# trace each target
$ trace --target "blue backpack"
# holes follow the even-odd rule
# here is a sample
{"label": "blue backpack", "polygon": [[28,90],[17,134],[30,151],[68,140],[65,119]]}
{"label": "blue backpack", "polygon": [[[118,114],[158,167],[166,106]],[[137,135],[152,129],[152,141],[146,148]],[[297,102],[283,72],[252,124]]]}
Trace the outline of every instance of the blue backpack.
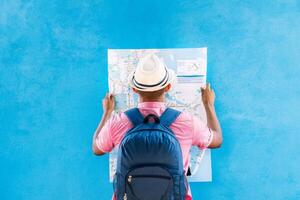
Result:
{"label": "blue backpack", "polygon": [[167,108],[163,114],[159,117],[150,113],[144,118],[137,107],[124,112],[134,126],[128,131],[123,138],[119,146],[117,168],[114,183],[114,188],[117,200],[184,200],[187,190],[187,185],[185,173],[183,169],[183,165],[181,147],[170,127],[170,126],[180,114],[180,112],[171,108]]}

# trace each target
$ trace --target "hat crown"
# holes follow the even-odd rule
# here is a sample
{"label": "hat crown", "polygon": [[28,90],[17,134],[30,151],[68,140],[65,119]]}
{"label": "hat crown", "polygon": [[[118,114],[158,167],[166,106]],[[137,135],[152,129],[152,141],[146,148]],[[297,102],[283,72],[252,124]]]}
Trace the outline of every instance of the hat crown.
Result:
{"label": "hat crown", "polygon": [[156,55],[153,53],[149,54],[147,54],[147,55],[140,59],[134,72],[132,72],[129,76],[129,82],[130,86],[138,90],[143,91],[154,91],[159,90],[165,87],[170,83],[171,83],[175,80],[176,76],[173,70],[167,68],[163,61]]}
{"label": "hat crown", "polygon": [[157,84],[159,82],[165,77],[167,72],[166,71],[164,63],[154,54],[149,54],[140,60],[135,71],[135,77],[134,77],[137,82],[142,84],[149,85]]}
{"label": "hat crown", "polygon": [[144,65],[142,65],[142,70],[146,73],[150,73],[156,70],[157,67],[155,61],[154,62],[153,57],[149,57],[144,63]]}

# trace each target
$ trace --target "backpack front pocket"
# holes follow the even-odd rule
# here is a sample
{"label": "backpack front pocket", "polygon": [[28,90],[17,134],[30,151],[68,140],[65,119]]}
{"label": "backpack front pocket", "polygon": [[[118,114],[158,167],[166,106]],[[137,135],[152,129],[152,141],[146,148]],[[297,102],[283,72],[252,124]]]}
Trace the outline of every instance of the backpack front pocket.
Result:
{"label": "backpack front pocket", "polygon": [[141,168],[136,168],[128,173],[126,177],[125,184],[125,192],[127,200],[168,200],[170,195],[169,192],[172,191],[173,186],[173,182],[172,177],[169,172],[164,169],[160,167],[139,167]]}

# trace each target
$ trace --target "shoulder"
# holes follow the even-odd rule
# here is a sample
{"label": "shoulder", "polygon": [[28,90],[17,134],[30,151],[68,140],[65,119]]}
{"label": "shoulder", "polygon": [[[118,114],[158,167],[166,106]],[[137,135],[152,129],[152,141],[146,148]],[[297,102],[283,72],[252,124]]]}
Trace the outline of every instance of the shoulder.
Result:
{"label": "shoulder", "polygon": [[191,126],[193,122],[193,117],[195,117],[191,114],[187,112],[180,112],[179,116],[177,118],[174,122],[174,124],[179,125],[187,126]]}
{"label": "shoulder", "polygon": [[187,121],[185,122],[189,121],[192,121],[194,116],[191,114],[187,112],[184,111],[179,113],[181,114],[179,115],[176,121]]}
{"label": "shoulder", "polygon": [[131,123],[125,114],[125,113],[121,112],[123,113],[113,113],[113,114],[110,119],[109,122],[111,128],[114,129],[118,129],[122,127],[130,126],[131,124]]}
{"label": "shoulder", "polygon": [[193,129],[196,127],[194,126],[201,126],[205,125],[205,124],[201,118],[192,114],[188,112],[183,111],[177,118],[175,121],[175,124],[178,124],[183,126],[187,126]]}
{"label": "shoulder", "polygon": [[172,123],[170,127],[175,134],[177,138],[180,142],[182,144],[189,144],[189,146],[192,142],[194,126],[193,119],[193,115],[187,112],[181,112],[180,114],[174,122],[175,123]]}
{"label": "shoulder", "polygon": [[125,133],[131,128],[132,128],[132,124],[124,113],[114,113],[111,117],[108,124],[108,128],[110,135],[111,138],[115,146],[118,145],[122,138]]}

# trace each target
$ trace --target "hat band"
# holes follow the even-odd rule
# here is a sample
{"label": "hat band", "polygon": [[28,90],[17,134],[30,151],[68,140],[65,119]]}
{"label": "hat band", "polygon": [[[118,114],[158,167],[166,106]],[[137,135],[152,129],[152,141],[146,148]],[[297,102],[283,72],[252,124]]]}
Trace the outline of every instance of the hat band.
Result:
{"label": "hat band", "polygon": [[169,77],[169,74],[166,68],[165,67],[166,73],[164,77],[159,83],[148,85],[149,84],[144,84],[140,83],[135,80],[135,76],[133,75],[132,81],[135,87],[139,88],[140,89],[145,89],[155,87],[161,85],[159,86],[164,86],[168,81]]}

